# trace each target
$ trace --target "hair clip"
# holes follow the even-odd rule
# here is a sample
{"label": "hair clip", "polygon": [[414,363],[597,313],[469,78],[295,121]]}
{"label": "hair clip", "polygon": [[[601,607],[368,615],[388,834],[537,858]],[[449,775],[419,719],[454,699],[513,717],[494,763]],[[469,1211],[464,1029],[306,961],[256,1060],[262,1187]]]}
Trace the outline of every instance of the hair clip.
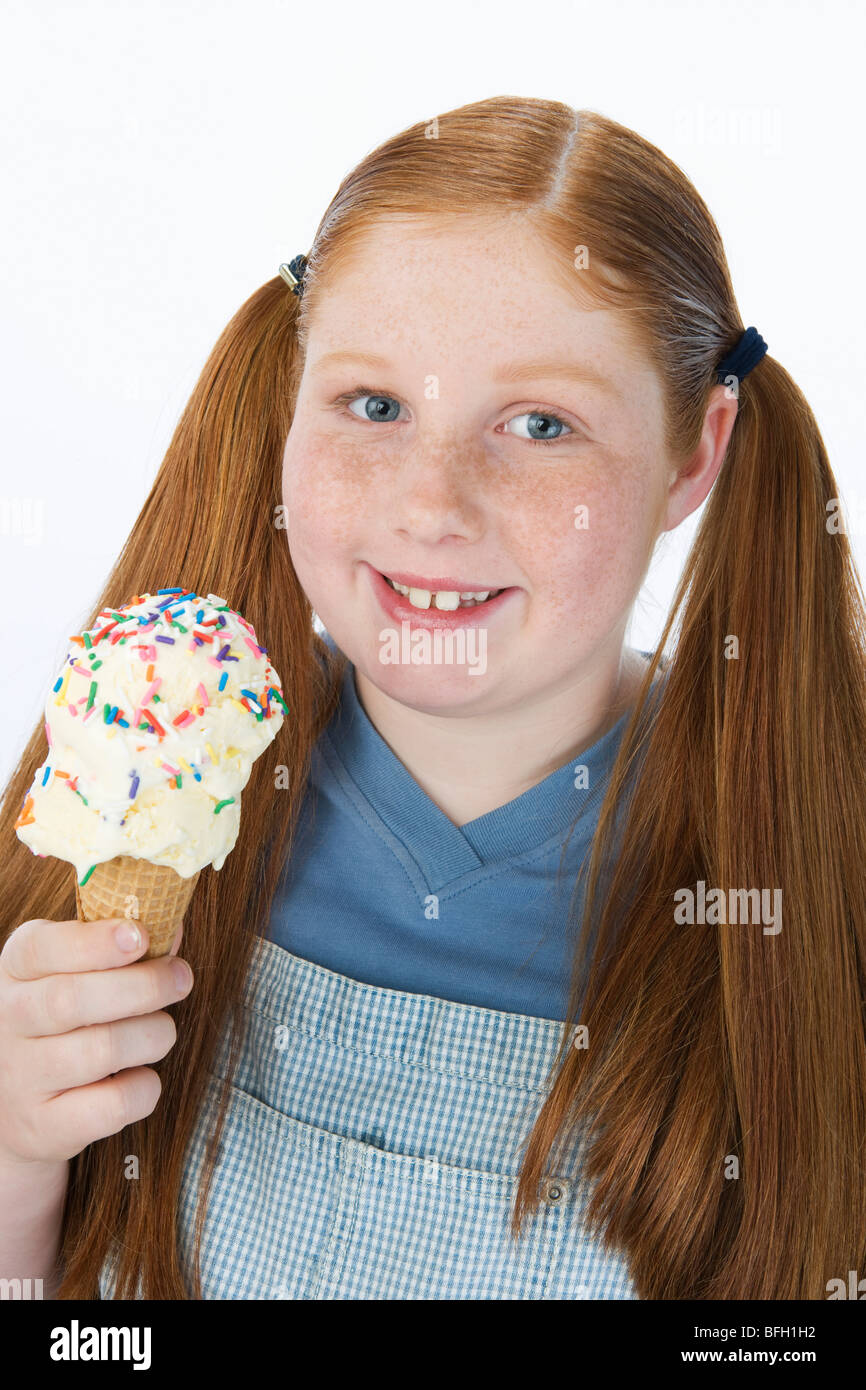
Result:
{"label": "hair clip", "polygon": [[293,293],[300,297],[303,292],[303,279],[307,264],[307,256],[299,253],[288,263],[279,264],[279,273],[289,286]]}

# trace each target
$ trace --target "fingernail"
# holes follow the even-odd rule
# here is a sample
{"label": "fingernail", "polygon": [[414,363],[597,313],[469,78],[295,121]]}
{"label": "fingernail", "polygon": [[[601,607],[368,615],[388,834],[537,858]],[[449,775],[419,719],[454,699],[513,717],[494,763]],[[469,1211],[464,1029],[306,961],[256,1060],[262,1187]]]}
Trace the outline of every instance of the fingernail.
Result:
{"label": "fingernail", "polygon": [[127,920],[117,926],[114,934],[116,943],[121,950],[130,952],[138,950],[143,942],[139,928],[132,922]]}
{"label": "fingernail", "polygon": [[192,981],[192,975],[189,966],[182,960],[177,959],[173,962],[172,969],[178,991],[184,993],[188,992]]}

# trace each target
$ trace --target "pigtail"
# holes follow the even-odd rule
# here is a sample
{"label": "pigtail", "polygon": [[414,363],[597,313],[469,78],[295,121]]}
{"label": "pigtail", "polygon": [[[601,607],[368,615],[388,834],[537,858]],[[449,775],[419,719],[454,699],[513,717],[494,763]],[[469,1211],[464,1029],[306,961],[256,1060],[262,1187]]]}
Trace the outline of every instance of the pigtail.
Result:
{"label": "pigtail", "polygon": [[[828,528],[828,503],[839,494],[817,424],[800,390],[780,364],[767,356],[741,385],[738,417],[658,649],[656,661],[681,610],[681,630],[643,757],[606,901],[588,901],[584,931],[598,917],[599,942],[578,1021],[576,978],[556,1078],[528,1143],[515,1210],[515,1233],[557,1140],[580,1131],[592,1195],[587,1216],[609,1246],[626,1248],[641,1298],[825,1298],[829,1280],[866,1267],[866,1190],[861,1177],[866,1138],[866,928],[863,869],[866,858],[866,703],[863,601],[846,534]],[[763,896],[760,921],[676,921],[674,906],[711,889],[758,889]],[[625,780],[654,663],[618,756],[602,813],[593,860],[596,878],[616,801]],[[589,1048],[568,1047],[574,1020],[588,1027]]]}
{"label": "pigtail", "polygon": [[[202,370],[147,499],[100,596],[82,626],[91,626],[101,608],[126,602],[131,595],[174,584],[223,595],[267,637],[268,652],[281,678],[289,714],[271,747],[255,762],[244,794],[238,841],[220,871],[204,870],[185,918],[183,952],[195,972],[195,990],[173,1008],[178,1041],[156,1067],[163,1089],[152,1115],[90,1145],[72,1159],[61,1235],[59,1299],[97,1298],[98,1278],[105,1262],[111,1270],[114,1298],[200,1298],[199,1254],[205,1207],[239,1043],[240,1000],[256,936],[265,929],[275,888],[290,848],[309,769],[312,746],[336,706],[342,662],[312,629],[312,610],[294,572],[280,515],[282,451],[291,422],[299,371],[298,300],[277,276],[252,295],[225,328]],[[0,817],[0,836],[7,847],[0,942],[21,922],[37,917],[68,921],[76,916],[73,871],[64,860],[36,858],[14,835],[13,824],[36,770],[47,754],[41,716],[7,787]],[[232,1050],[199,1198],[191,1283],[182,1273],[176,1227],[186,1148],[195,1127],[217,1049],[226,1030],[232,1033]]]}

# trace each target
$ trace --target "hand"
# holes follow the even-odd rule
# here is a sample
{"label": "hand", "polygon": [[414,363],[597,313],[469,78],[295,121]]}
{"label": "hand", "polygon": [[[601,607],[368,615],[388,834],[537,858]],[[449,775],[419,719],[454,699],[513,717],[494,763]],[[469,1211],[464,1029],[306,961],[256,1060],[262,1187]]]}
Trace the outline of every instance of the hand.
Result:
{"label": "hand", "polygon": [[[164,1057],[176,1041],[176,1025],[165,1007],[184,997],[192,987],[192,971],[176,956],[182,937],[182,927],[168,956],[146,961],[138,960],[149,944],[145,928],[124,918],[96,922],[28,920],[11,933],[0,953],[0,1161],[55,1164],[66,1161],[91,1143],[151,1114],[158,1101],[162,1082],[150,1064]],[[131,927],[139,931],[139,944],[122,944]]]}

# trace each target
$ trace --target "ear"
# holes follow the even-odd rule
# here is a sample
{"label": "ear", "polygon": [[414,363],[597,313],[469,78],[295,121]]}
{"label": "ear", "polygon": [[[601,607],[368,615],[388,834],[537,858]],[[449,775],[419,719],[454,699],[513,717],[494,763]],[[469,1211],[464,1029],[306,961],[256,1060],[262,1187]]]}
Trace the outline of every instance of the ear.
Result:
{"label": "ear", "polygon": [[726,385],[719,384],[711,391],[700,441],[695,451],[672,475],[661,527],[663,531],[672,530],[701,505],[707,496],[723,463],[738,408],[738,399]]}

